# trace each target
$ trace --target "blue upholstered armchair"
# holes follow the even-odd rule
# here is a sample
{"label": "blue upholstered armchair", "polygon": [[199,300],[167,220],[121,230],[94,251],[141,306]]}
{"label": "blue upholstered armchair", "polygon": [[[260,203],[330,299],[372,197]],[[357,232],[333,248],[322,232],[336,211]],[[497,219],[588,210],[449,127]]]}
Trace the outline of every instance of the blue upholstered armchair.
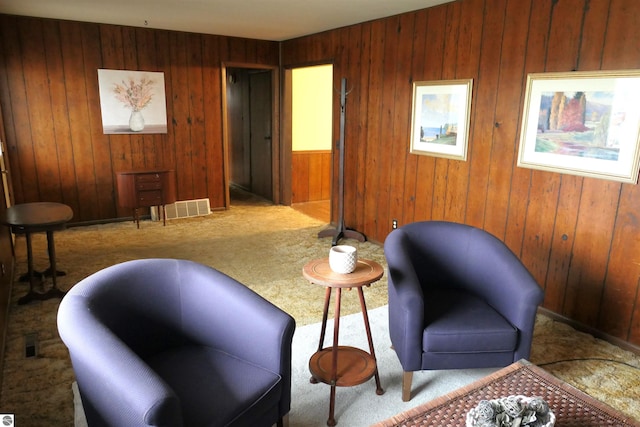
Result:
{"label": "blue upholstered armchair", "polygon": [[543,299],[543,291],[515,254],[500,240],[483,230],[462,224],[439,221],[427,221],[408,224],[391,232],[385,241],[384,250],[388,265],[389,325],[391,342],[404,371],[402,397],[404,401],[410,400],[413,371],[424,370],[501,367],[529,357],[537,308]]}
{"label": "blue upholstered armchair", "polygon": [[191,261],[168,259],[148,259],[125,262],[105,269],[92,275],[75,285],[62,300],[58,313],[59,334],[69,350],[85,413],[89,426],[268,426],[286,424],[291,398],[291,346],[295,325],[293,318],[242,284],[214,269]]}

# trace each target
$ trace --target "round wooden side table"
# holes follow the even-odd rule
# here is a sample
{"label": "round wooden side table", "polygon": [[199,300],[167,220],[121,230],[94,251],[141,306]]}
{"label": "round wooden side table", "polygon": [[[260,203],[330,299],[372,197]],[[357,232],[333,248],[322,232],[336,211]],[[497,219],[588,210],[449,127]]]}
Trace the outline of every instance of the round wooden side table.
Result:
{"label": "round wooden side table", "polygon": [[[56,259],[53,233],[66,227],[67,222],[73,218],[73,212],[70,207],[62,203],[46,202],[35,202],[15,205],[8,208],[2,217],[0,215],[0,223],[9,226],[13,234],[22,234],[26,235],[28,272],[23,278],[29,282],[29,292],[18,300],[18,305],[26,304],[34,300],[45,300],[51,298],[62,298],[65,292],[57,288],[56,277],[66,274],[56,269]],[[40,273],[35,271],[33,265],[32,242],[31,235],[38,232],[46,232],[50,267],[44,272]],[[38,280],[36,277],[52,276],[52,286],[48,291],[41,293],[34,290]]]}
{"label": "round wooden side table", "polygon": [[[331,385],[329,417],[327,421],[327,426],[336,426],[334,415],[336,386],[347,387],[361,384],[375,376],[376,388],[376,393],[381,396],[384,392],[380,383],[373,343],[363,290],[363,286],[368,286],[380,279],[383,274],[383,268],[376,262],[364,259],[359,259],[355,270],[347,275],[333,272],[329,266],[328,258],[311,260],[303,268],[303,275],[309,282],[326,287],[321,333],[317,350],[310,359],[309,368],[312,375],[311,382],[315,383],[322,382]],[[338,340],[339,335],[341,291],[345,289],[357,288],[369,347],[369,353],[356,347],[346,346],[340,346]],[[336,288],[334,331],[332,346],[323,348],[325,336],[329,306],[332,292]]]}

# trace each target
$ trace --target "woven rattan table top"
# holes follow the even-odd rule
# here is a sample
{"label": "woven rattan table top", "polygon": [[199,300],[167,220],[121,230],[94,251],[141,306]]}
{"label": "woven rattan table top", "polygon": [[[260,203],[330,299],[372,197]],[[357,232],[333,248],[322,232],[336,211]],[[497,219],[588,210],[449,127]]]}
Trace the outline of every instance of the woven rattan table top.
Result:
{"label": "woven rattan table top", "polygon": [[538,367],[525,360],[521,360],[486,377],[464,387],[374,425],[373,427],[465,427],[466,414],[482,400],[490,400],[512,395],[539,396],[546,400],[556,416],[556,427],[575,427],[640,426],[638,422],[555,377]]}

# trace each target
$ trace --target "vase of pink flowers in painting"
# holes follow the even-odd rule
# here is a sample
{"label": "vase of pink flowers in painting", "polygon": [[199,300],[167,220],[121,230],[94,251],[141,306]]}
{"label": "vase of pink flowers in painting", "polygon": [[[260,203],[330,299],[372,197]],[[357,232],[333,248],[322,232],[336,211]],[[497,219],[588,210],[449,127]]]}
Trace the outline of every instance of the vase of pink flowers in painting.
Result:
{"label": "vase of pink flowers in painting", "polygon": [[123,103],[125,107],[129,108],[131,111],[129,122],[130,131],[137,132],[144,130],[145,124],[144,118],[142,111],[151,101],[153,97],[153,89],[154,81],[145,76],[136,82],[131,78],[126,82],[123,80],[121,84],[118,83],[114,84],[113,92],[118,100]]}

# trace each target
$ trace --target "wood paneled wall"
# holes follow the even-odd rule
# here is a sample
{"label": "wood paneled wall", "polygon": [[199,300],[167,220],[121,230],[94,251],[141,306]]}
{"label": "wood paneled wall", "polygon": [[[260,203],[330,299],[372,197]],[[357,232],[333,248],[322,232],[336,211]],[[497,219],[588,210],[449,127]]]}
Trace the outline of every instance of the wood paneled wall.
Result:
{"label": "wood paneled wall", "polygon": [[[178,200],[209,198],[212,208],[225,207],[225,192],[222,128],[221,66],[225,62],[278,66],[278,43],[226,37],[107,25],[0,15],[0,101],[4,115],[16,203],[35,201],[59,201],[70,205],[74,212],[74,222],[95,221],[130,216],[129,210],[120,208],[116,202],[115,171],[152,168],[176,169]],[[168,134],[104,135],[102,129],[97,74],[99,68],[156,71],[164,72],[168,119]]]}
{"label": "wood paneled wall", "polygon": [[[518,254],[546,291],[545,308],[636,345],[640,344],[640,187],[633,185],[520,168],[515,165],[527,72],[633,69],[640,68],[640,26],[636,24],[640,9],[638,0],[461,0],[445,5],[283,42],[283,67],[333,60],[336,81],[344,77],[351,92],[347,96],[345,194],[345,224],[382,243],[391,229],[392,218],[401,224],[422,220],[449,220],[482,227],[506,242]],[[468,162],[409,154],[408,150],[412,81],[462,79],[474,80]]]}
{"label": "wood paneled wall", "polygon": [[[336,81],[347,77],[345,224],[382,243],[396,218],[400,224],[427,219],[444,219],[480,226],[501,238],[519,255],[546,291],[545,308],[636,345],[640,345],[640,193],[639,186],[515,167],[520,121],[527,73],[550,71],[640,69],[640,3],[635,0],[461,0],[445,5],[279,43],[166,31],[0,15],[0,101],[4,116],[16,203],[45,199],[64,202],[73,207],[76,221],[91,221],[130,215],[115,204],[115,170],[141,168],[176,168],[179,199],[209,197],[214,208],[224,206],[224,162],[222,156],[221,62],[277,65],[280,46],[283,67],[333,62]],[[474,78],[468,162],[408,154],[412,81]],[[100,68],[164,71],[170,129],[166,135],[106,135],[102,134],[96,70]],[[334,167],[333,194],[337,194],[337,172]],[[334,123],[338,123],[339,106],[335,100]],[[338,126],[334,126],[333,140],[338,140]]]}
{"label": "wood paneled wall", "polygon": [[325,151],[294,151],[292,154],[292,203],[297,203],[313,201],[329,200],[331,196],[331,169],[332,153],[330,149]]}

